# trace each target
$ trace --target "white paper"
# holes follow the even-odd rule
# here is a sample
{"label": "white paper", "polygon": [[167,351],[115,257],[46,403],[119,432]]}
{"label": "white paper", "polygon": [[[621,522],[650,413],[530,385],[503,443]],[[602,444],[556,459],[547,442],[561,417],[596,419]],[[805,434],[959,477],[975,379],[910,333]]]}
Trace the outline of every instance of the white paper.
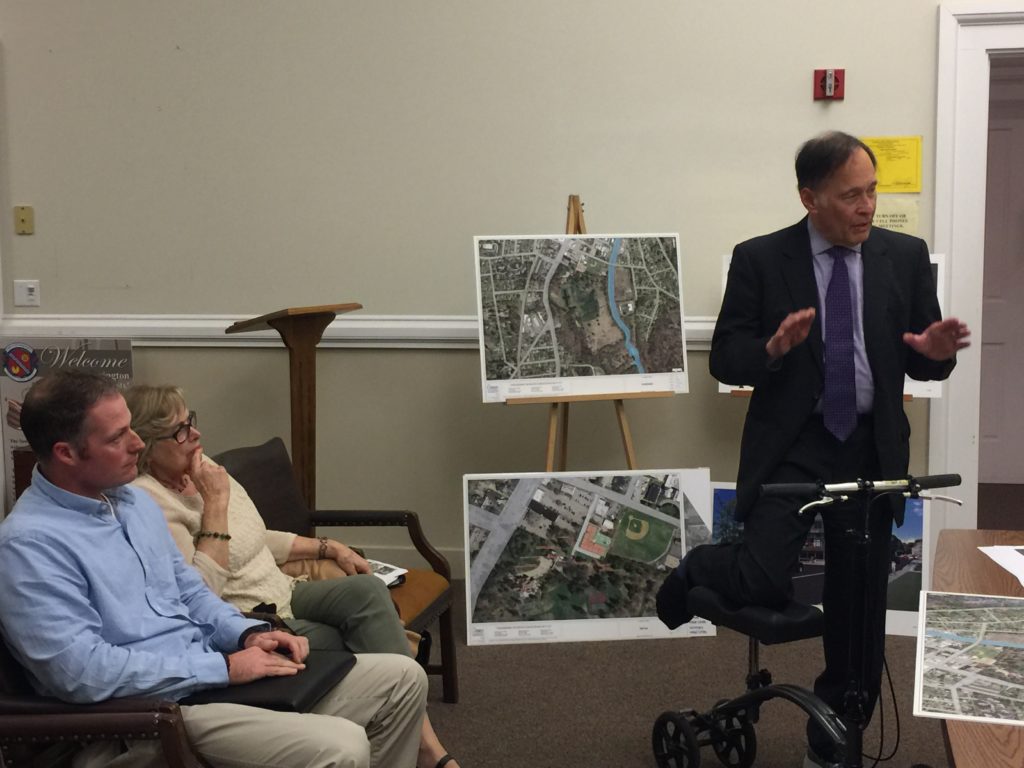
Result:
{"label": "white paper", "polygon": [[979,550],[991,558],[999,565],[1013,575],[1024,585],[1024,547],[1008,545],[980,546]]}
{"label": "white paper", "polygon": [[373,574],[383,581],[387,586],[391,586],[397,582],[408,572],[408,569],[371,559],[366,559],[372,569]]}

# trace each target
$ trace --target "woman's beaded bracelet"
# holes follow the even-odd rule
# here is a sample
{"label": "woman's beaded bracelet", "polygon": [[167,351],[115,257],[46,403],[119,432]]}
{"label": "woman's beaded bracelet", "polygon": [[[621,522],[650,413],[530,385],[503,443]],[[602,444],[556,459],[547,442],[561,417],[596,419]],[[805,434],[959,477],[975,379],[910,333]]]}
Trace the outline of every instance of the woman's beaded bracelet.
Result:
{"label": "woman's beaded bracelet", "polygon": [[211,538],[219,540],[228,541],[231,539],[231,535],[227,533],[201,530],[196,535],[195,539],[207,538]]}

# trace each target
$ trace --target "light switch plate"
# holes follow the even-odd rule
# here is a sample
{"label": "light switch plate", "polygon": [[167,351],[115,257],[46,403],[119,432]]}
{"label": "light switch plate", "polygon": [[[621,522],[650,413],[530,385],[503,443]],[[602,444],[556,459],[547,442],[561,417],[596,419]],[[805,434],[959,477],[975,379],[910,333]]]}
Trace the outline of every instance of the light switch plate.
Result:
{"label": "light switch plate", "polygon": [[40,306],[40,285],[38,280],[14,280],[14,305],[19,306],[36,307]]}
{"label": "light switch plate", "polygon": [[34,234],[34,210],[32,206],[24,205],[14,207],[14,212],[15,232],[19,235],[30,235]]}

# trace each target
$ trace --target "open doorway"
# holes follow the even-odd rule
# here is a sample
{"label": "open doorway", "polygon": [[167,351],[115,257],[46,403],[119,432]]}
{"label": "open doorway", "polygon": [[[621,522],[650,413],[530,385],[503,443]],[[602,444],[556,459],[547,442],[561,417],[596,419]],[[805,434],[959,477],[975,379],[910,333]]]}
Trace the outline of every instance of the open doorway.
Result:
{"label": "open doorway", "polygon": [[[948,255],[948,311],[967,323],[975,335],[974,344],[959,355],[957,369],[944,386],[944,397],[931,402],[929,421],[929,471],[959,473],[964,480],[955,495],[964,500],[964,506],[934,505],[927,523],[925,541],[931,553],[943,528],[977,528],[981,417],[981,371],[984,287],[985,222],[987,217],[988,133],[992,61],[1024,52],[1024,0],[979,0],[976,4],[944,3],[939,7],[939,42],[937,71],[934,251]],[[1002,507],[1013,517],[1020,516],[1019,506]]]}
{"label": "open doorway", "polygon": [[983,291],[981,341],[981,381],[978,484],[978,527],[990,529],[1024,529],[1024,410],[1020,402],[1021,383],[1024,379],[1024,54],[1015,52],[991,55],[990,76]]}

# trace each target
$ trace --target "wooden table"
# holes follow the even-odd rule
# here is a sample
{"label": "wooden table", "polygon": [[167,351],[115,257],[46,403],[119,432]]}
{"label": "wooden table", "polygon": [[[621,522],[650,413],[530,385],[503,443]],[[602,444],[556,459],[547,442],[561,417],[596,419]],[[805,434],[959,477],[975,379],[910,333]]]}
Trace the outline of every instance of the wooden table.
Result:
{"label": "wooden table", "polygon": [[[1024,545],[1024,531],[942,530],[938,539],[932,576],[932,590],[939,591],[1024,597],[1024,589],[1019,580],[978,549],[979,546],[1004,545]],[[943,724],[952,758],[957,768],[1020,768],[1024,763],[1024,728],[947,719]]]}

